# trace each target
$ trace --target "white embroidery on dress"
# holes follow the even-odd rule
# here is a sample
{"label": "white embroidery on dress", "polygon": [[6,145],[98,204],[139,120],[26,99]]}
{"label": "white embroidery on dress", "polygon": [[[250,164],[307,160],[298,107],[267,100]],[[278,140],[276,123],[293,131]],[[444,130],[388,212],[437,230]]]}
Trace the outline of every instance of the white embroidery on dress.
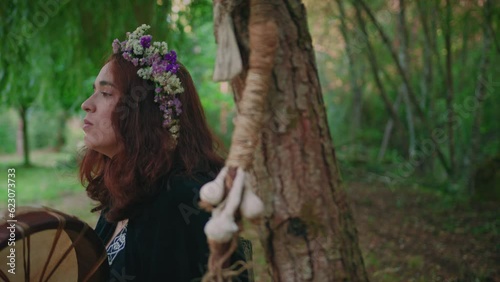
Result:
{"label": "white embroidery on dress", "polygon": [[111,266],[113,262],[116,257],[120,251],[124,249],[126,241],[127,226],[126,224],[123,228],[112,241],[106,250],[108,255],[108,262]]}

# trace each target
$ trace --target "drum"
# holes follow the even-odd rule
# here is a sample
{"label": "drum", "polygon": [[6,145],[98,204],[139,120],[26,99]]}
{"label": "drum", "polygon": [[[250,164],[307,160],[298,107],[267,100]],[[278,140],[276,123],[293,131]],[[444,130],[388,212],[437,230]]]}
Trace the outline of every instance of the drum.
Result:
{"label": "drum", "polygon": [[0,280],[9,281],[62,281],[66,282],[75,281],[107,281],[109,273],[109,267],[107,261],[107,254],[101,241],[92,228],[77,218],[49,208],[35,208],[25,207],[23,212],[19,207],[14,220],[0,219]]}

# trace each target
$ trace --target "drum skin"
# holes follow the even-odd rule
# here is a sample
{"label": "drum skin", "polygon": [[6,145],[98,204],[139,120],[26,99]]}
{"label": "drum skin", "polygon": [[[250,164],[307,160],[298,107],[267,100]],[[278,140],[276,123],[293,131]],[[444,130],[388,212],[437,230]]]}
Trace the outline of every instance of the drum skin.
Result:
{"label": "drum skin", "polygon": [[[87,281],[96,282],[109,280],[109,269],[106,251],[101,241],[92,228],[77,218],[46,207],[41,208],[21,207],[16,214],[15,221],[0,219],[0,281],[62,281],[66,282],[77,281]],[[8,256],[12,256],[11,251],[12,247],[15,251],[15,274],[9,273],[10,266]],[[15,246],[12,246],[12,239],[9,247],[9,239],[12,235],[9,227],[15,225]]]}

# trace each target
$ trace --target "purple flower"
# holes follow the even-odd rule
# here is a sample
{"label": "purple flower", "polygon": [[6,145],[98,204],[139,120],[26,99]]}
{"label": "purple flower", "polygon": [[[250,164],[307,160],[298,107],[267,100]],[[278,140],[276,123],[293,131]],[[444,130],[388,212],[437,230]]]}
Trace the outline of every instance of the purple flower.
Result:
{"label": "purple flower", "polygon": [[178,71],[179,67],[179,66],[180,65],[176,64],[172,67],[171,72],[172,73],[174,74]]}
{"label": "purple flower", "polygon": [[182,104],[180,100],[177,97],[173,99],[173,103],[175,107],[175,110],[178,117],[182,112]]}
{"label": "purple flower", "polygon": [[154,53],[153,55],[148,58],[148,64],[152,65],[157,63],[160,62],[161,62],[161,57],[158,53]]}
{"label": "purple flower", "polygon": [[153,64],[152,67],[152,72],[155,76],[156,75],[160,74],[163,70],[163,66],[160,64]]}
{"label": "purple flower", "polygon": [[124,52],[122,55],[124,59],[125,59],[129,61],[131,60],[131,57],[129,52]]}
{"label": "purple flower", "polygon": [[174,64],[176,63],[177,55],[175,51],[173,50],[172,49],[169,53],[165,54],[164,59],[169,61],[170,63]]}
{"label": "purple flower", "polygon": [[149,48],[151,46],[151,42],[152,36],[150,35],[144,35],[146,36],[142,36],[140,40],[140,44],[145,48]]}
{"label": "purple flower", "polygon": [[178,70],[179,67],[178,64],[168,64],[165,69],[165,71],[170,72],[173,74],[175,74]]}
{"label": "purple flower", "polygon": [[[162,88],[160,87],[156,87],[155,92],[158,93],[162,92]],[[155,101],[156,103],[156,100]]]}
{"label": "purple flower", "polygon": [[139,62],[139,59],[138,58],[134,58],[131,60],[134,65],[134,66],[138,66]]}
{"label": "purple flower", "polygon": [[181,106],[181,102],[177,97],[173,99],[172,102],[176,107],[180,107]]}

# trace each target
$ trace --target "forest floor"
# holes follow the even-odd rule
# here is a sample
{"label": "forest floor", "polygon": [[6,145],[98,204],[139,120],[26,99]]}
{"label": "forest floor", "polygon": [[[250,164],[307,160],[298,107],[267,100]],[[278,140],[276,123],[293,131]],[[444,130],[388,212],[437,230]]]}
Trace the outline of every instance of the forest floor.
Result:
{"label": "forest floor", "polygon": [[500,203],[473,203],[462,199],[416,188],[402,187],[392,188],[382,184],[351,182],[346,185],[359,235],[360,246],[363,253],[368,274],[371,282],[382,281],[465,281],[500,281]]}

